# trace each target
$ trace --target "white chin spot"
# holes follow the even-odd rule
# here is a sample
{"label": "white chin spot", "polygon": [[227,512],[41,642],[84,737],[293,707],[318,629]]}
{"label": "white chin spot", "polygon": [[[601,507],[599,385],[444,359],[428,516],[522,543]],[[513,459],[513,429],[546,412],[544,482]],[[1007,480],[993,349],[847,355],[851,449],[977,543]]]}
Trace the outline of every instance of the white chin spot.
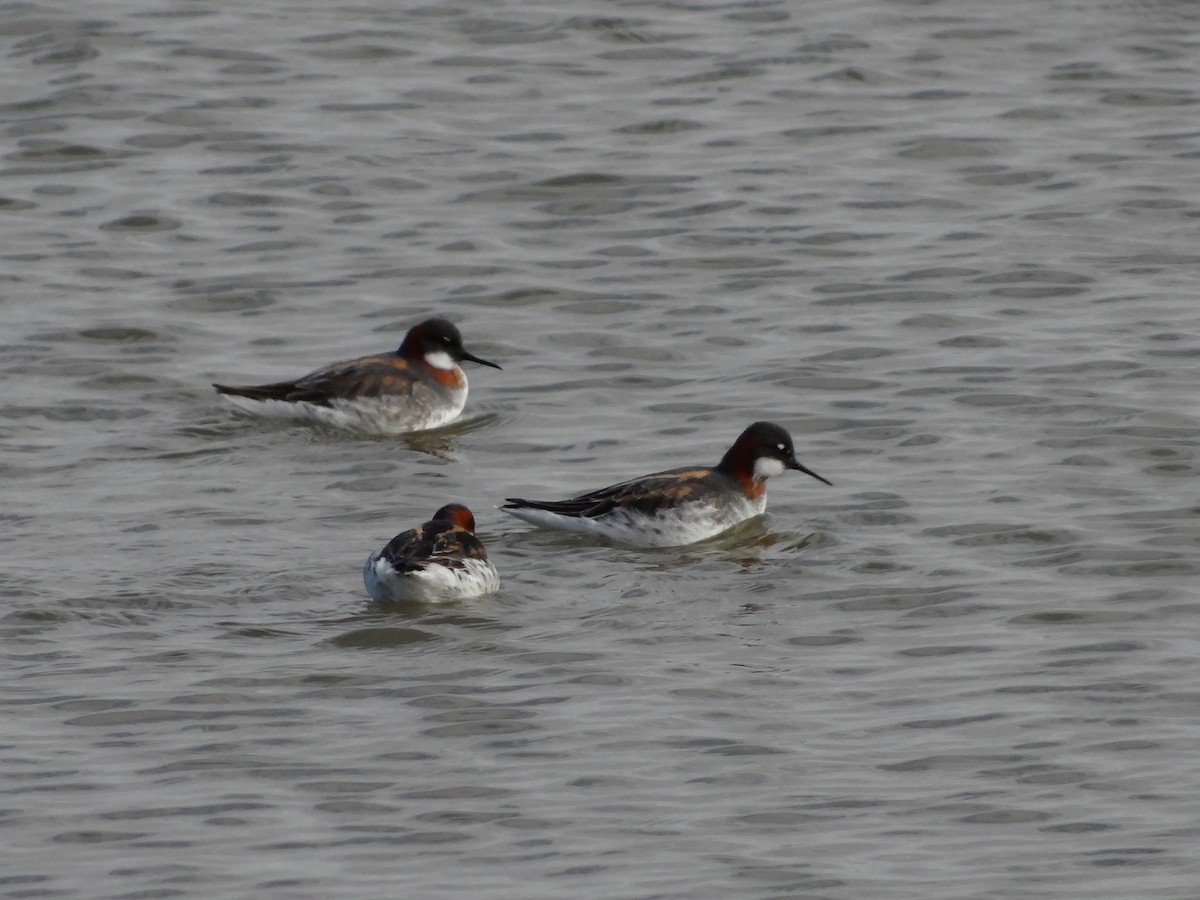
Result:
{"label": "white chin spot", "polygon": [[785,469],[784,465],[780,460],[766,457],[760,457],[755,461],[754,472],[754,478],[757,480],[763,480],[781,474]]}
{"label": "white chin spot", "polygon": [[444,370],[449,370],[455,368],[456,364],[449,354],[443,351],[436,351],[426,355],[425,359],[428,364],[436,368]]}

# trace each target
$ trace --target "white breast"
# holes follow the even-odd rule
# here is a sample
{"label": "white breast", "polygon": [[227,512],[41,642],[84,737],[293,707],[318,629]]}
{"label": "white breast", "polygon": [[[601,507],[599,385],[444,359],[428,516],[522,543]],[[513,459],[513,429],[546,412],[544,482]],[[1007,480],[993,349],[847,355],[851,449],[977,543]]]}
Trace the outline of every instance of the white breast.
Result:
{"label": "white breast", "polygon": [[490,560],[466,559],[460,569],[431,563],[419,571],[399,573],[376,553],[368,557],[363,572],[364,583],[368,593],[373,599],[383,602],[414,601],[434,602],[473,598],[496,592],[499,588],[499,575]]}

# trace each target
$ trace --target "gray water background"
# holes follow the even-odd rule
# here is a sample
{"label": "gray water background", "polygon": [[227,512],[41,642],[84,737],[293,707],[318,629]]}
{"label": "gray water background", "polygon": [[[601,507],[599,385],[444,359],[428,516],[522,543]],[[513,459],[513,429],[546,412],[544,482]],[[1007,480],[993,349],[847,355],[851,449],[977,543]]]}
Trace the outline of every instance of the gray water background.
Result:
{"label": "gray water background", "polygon": [[[322,4],[281,0],[33,3],[0,6],[0,480],[0,706],[0,898],[828,898],[1188,898],[1200,896],[1198,380],[1200,376],[1200,5],[1188,2],[886,2]],[[672,465],[714,462],[745,424],[762,417],[790,428],[802,459],[836,486],[792,474],[772,480],[767,519],[706,546],[648,553],[531,529],[494,509],[505,495],[557,496]],[[472,368],[468,414],[459,426],[409,440],[356,438],[242,418],[220,405],[207,383],[269,380],[395,345],[409,324],[436,312],[457,320],[471,349],[505,369]],[[470,504],[505,585],[493,600],[456,606],[369,609],[358,576],[364,555],[452,499]]]}

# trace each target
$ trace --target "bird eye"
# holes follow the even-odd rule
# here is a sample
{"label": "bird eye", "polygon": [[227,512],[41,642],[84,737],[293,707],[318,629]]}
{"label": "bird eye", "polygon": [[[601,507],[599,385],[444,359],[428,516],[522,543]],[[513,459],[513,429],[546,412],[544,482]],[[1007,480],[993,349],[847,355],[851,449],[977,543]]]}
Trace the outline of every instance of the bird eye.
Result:
{"label": "bird eye", "polygon": [[783,444],[779,444],[778,446],[777,444],[777,449],[782,452],[786,451],[785,450],[785,446]]}

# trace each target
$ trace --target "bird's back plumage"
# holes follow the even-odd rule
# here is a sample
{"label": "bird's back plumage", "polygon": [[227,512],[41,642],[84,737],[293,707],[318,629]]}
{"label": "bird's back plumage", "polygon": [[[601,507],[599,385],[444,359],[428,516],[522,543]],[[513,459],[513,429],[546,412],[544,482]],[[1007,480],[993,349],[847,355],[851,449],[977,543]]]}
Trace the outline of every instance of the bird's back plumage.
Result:
{"label": "bird's back plumage", "polygon": [[773,423],[757,422],[745,430],[716,466],[677,468],[647,475],[553,502],[510,497],[501,508],[515,516],[536,525],[598,535],[634,545],[650,547],[680,546],[709,538],[766,511],[766,478],[788,469],[796,469],[826,481],[796,461],[791,439],[785,430]]}
{"label": "bird's back plumage", "polygon": [[474,534],[474,519],[465,506],[451,504],[439,510],[430,521],[397,535],[379,551],[370,555],[364,566],[363,576],[368,592],[374,599],[382,601],[460,599],[494,592],[499,587],[499,577],[482,543]]}
{"label": "bird's back plumage", "polygon": [[303,402],[328,407],[334,400],[387,394],[402,395],[410,392],[416,379],[407,362],[396,353],[386,353],[374,356],[336,362],[295,379],[261,385],[240,386],[214,385],[218,393],[258,400],[297,403]]}
{"label": "bird's back plumage", "polygon": [[243,410],[261,415],[315,420],[330,426],[370,432],[394,434],[439,427],[456,419],[466,405],[468,382],[458,362],[468,360],[499,369],[498,365],[465,351],[458,329],[449,320],[429,319],[411,328],[396,351],[336,362],[290,380],[258,385],[213,385],[219,393]]}

